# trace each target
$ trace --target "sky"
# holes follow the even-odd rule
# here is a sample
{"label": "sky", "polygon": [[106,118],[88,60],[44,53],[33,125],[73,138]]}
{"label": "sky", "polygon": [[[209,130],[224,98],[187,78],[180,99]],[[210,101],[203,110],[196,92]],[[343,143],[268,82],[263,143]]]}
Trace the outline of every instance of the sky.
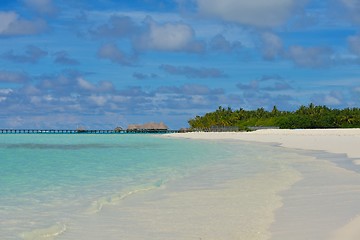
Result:
{"label": "sky", "polygon": [[0,128],[33,128],[74,129],[80,126],[89,129],[113,129],[118,126],[125,128],[130,124],[162,121],[172,129],[187,127],[189,118],[216,110],[219,106],[250,110],[262,107],[270,111],[275,104],[278,109],[291,111],[308,104],[325,105],[332,108],[360,107],[360,0],[154,0],[0,0]]}

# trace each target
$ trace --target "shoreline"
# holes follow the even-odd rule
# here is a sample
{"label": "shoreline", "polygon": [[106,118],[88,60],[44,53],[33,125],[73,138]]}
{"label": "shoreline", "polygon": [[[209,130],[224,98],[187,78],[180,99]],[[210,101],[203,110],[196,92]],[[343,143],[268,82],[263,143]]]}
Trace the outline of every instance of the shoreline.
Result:
{"label": "shoreline", "polygon": [[[302,175],[302,179],[294,184],[291,188],[280,193],[284,203],[275,213],[275,220],[270,228],[272,235],[271,239],[291,239],[295,240],[310,239],[338,240],[347,239],[351,240],[360,239],[360,208],[357,203],[360,199],[360,173],[350,168],[342,168],[340,163],[351,161],[356,165],[360,165],[360,129],[314,129],[294,130],[268,129],[251,132],[200,132],[168,134],[167,137],[220,141],[230,140],[274,144],[281,147],[292,149],[308,151],[320,151],[325,154],[310,154],[306,156],[312,156],[310,161],[295,163],[297,169]],[[336,157],[336,163],[331,160],[326,157]],[[317,155],[322,155],[319,159]]]}
{"label": "shoreline", "polygon": [[255,142],[276,144],[286,148],[306,150],[324,151],[336,154],[346,154],[349,158],[354,159],[354,163],[360,165],[360,148],[356,146],[360,146],[360,128],[352,128],[350,129],[273,129],[267,129],[250,132],[194,132],[184,133],[164,134],[168,137],[183,138],[209,140],[237,140]]}

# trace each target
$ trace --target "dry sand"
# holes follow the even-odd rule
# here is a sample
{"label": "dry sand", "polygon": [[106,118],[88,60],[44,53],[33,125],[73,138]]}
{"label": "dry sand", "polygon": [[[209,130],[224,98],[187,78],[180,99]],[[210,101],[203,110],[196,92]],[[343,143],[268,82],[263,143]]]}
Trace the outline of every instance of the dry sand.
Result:
{"label": "dry sand", "polygon": [[197,139],[234,139],[238,140],[271,143],[277,143],[284,147],[291,148],[309,150],[322,150],[331,153],[341,153],[346,154],[350,158],[357,158],[360,162],[360,129],[315,129],[293,130],[271,129],[259,130],[252,132],[223,132],[215,133],[203,132],[181,133],[169,135],[170,136],[175,137]]}
{"label": "dry sand", "polygon": [[[313,158],[315,159],[298,166],[303,175],[303,179],[282,194],[284,204],[276,213],[276,219],[271,228],[272,235],[271,239],[286,240],[322,239],[327,240],[360,240],[360,208],[357,204],[360,200],[360,176],[359,171],[352,171],[351,166],[346,169],[330,161]],[[167,136],[173,137],[195,139],[222,140],[236,140],[278,144],[282,147],[305,150],[316,150],[325,151],[329,153],[344,154],[356,164],[360,166],[360,129],[282,130],[274,130],[260,130],[253,132],[206,133],[202,132],[173,134]],[[350,162],[344,155],[340,160]]]}

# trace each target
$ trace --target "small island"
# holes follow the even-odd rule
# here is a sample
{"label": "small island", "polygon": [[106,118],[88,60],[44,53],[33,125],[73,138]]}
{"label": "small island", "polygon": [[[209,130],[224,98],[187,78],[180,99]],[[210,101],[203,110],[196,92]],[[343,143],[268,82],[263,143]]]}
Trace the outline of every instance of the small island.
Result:
{"label": "small island", "polygon": [[227,108],[219,107],[216,111],[207,113],[202,116],[198,116],[188,121],[191,130],[208,131],[233,131],[246,130],[246,131],[264,128],[296,129],[335,128],[360,128],[360,109],[358,108],[332,109],[326,106],[317,106],[311,103],[307,106],[301,106],[295,111],[280,111],[275,105],[271,111],[267,111],[263,108],[259,108],[256,110],[245,110],[241,108],[238,110],[233,110],[229,107]]}

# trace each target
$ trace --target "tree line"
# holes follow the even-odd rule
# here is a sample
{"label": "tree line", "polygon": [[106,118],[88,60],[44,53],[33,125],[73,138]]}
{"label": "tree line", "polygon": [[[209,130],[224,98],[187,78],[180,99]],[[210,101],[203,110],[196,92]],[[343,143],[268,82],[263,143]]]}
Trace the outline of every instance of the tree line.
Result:
{"label": "tree line", "polygon": [[325,106],[317,106],[311,103],[307,106],[300,106],[296,111],[280,111],[275,105],[271,111],[267,111],[263,108],[259,108],[256,110],[245,110],[241,108],[237,110],[234,110],[229,107],[227,108],[219,107],[216,111],[207,113],[203,116],[198,116],[188,121],[191,129],[204,130],[210,130],[217,127],[235,127],[241,130],[248,130],[252,127],[277,127],[283,129],[303,129],[326,128],[360,128],[360,109],[358,108],[332,109]]}

